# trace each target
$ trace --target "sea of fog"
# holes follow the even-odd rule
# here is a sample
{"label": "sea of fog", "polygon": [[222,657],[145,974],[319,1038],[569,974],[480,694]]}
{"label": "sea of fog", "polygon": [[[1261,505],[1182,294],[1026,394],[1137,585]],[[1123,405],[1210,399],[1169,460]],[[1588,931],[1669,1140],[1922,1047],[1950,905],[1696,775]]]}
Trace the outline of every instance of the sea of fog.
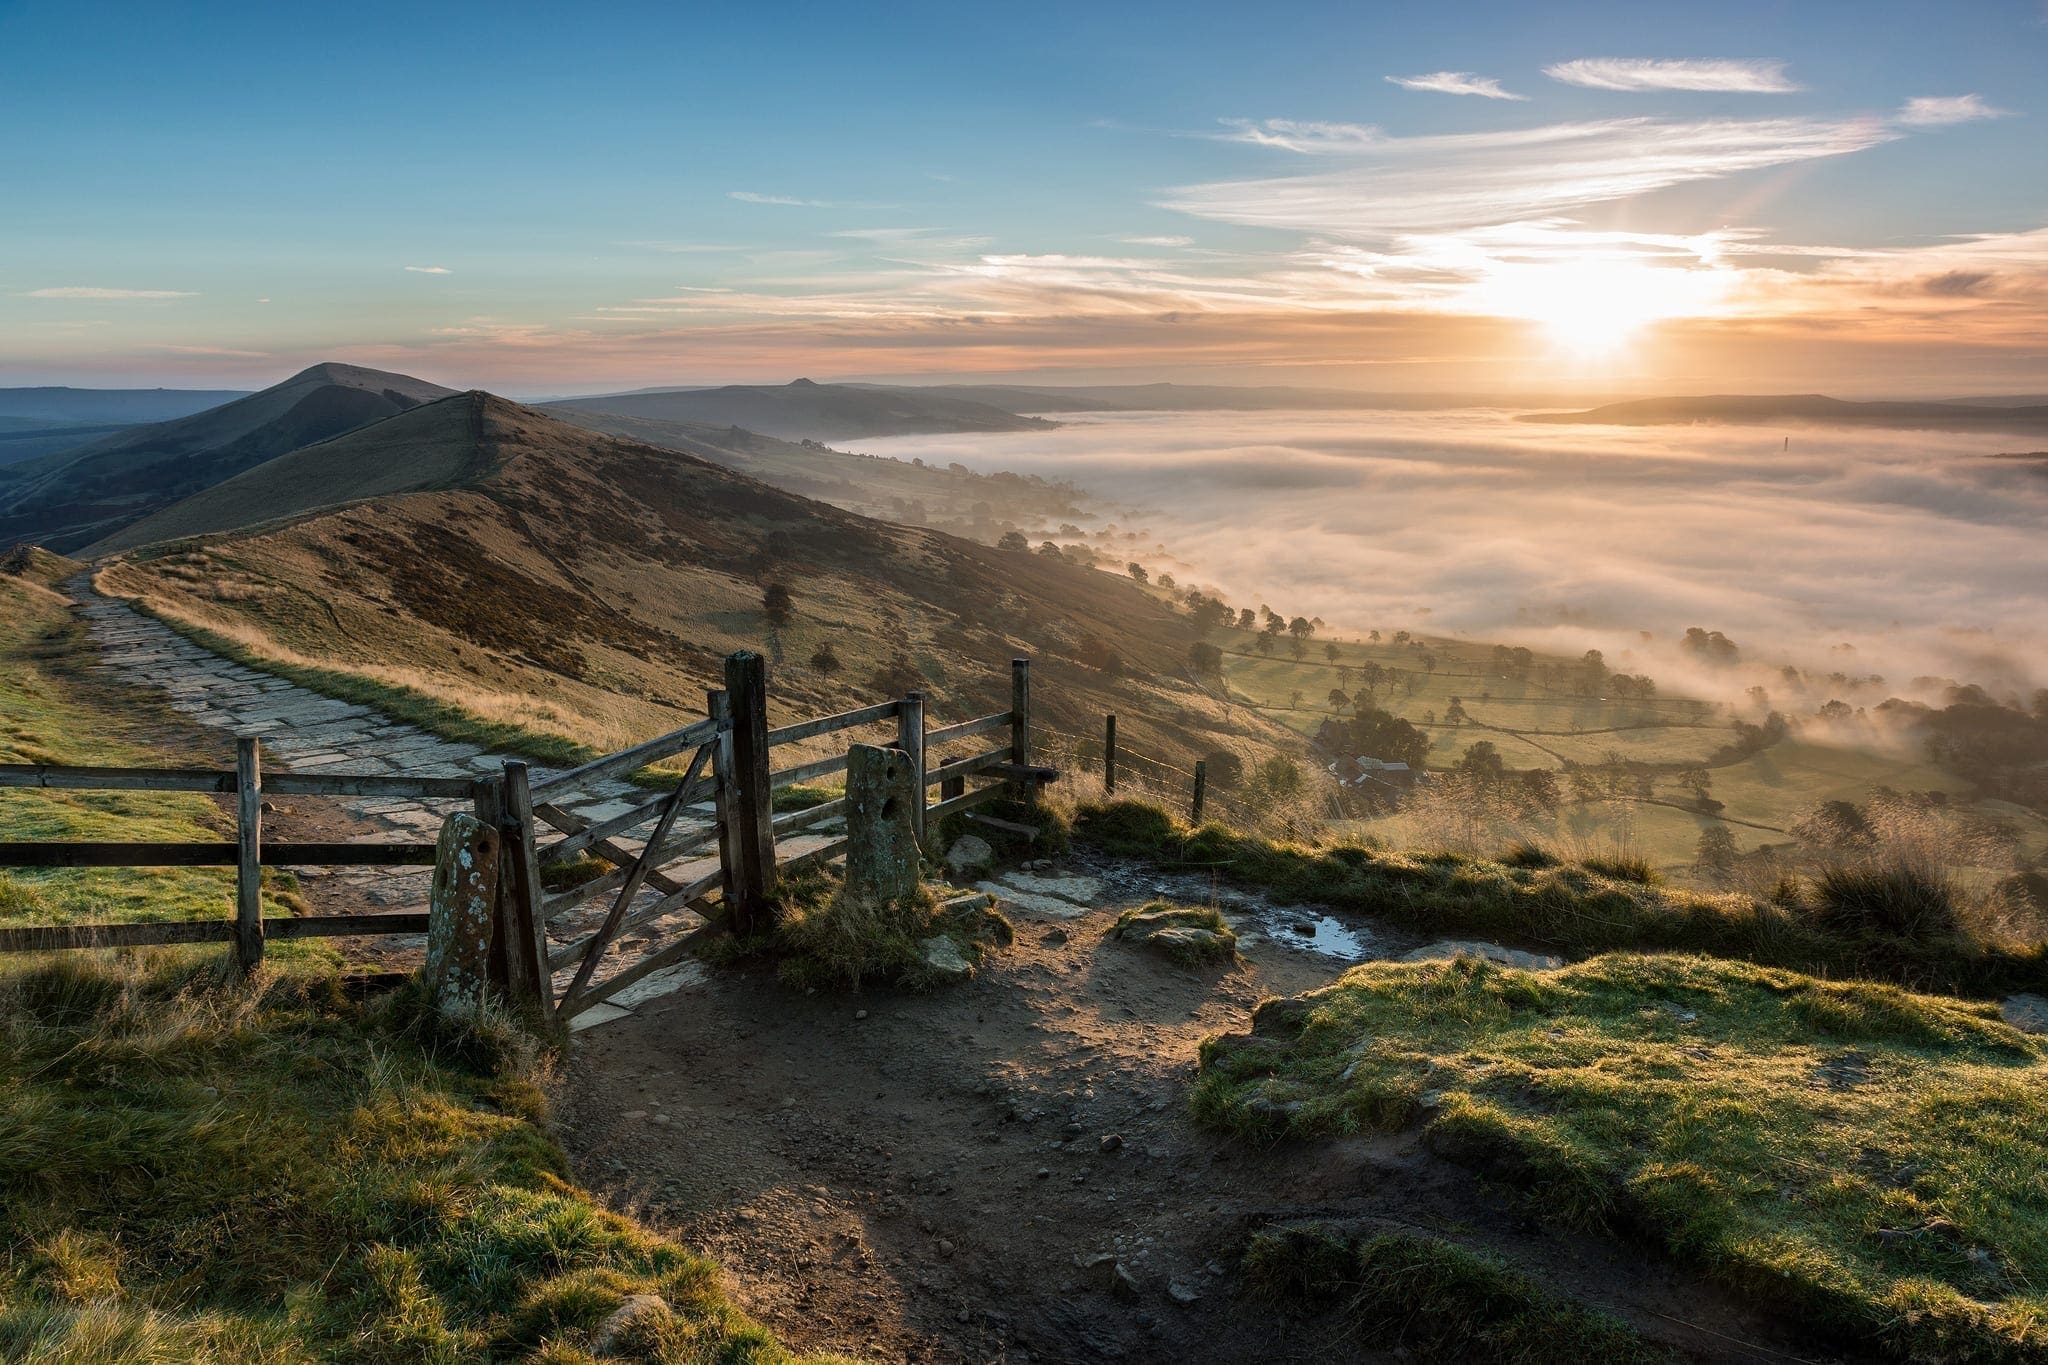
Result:
{"label": "sea of fog", "polygon": [[1962,679],[2023,695],[2048,681],[2048,464],[1991,457],[2034,449],[2026,437],[1810,427],[1661,426],[1638,428],[1528,424],[1495,410],[1059,415],[1060,429],[1020,433],[911,437],[855,442],[865,452],[1071,480],[1091,494],[1103,520],[1150,531],[1180,565],[1133,548],[1130,556],[1219,590],[1228,602],[1321,617],[1339,631],[1406,628],[1569,651],[1598,646],[1666,678],[1680,661],[1671,643],[1689,625],[1726,631],[1753,661],[1888,677],[1895,692],[1920,673]]}

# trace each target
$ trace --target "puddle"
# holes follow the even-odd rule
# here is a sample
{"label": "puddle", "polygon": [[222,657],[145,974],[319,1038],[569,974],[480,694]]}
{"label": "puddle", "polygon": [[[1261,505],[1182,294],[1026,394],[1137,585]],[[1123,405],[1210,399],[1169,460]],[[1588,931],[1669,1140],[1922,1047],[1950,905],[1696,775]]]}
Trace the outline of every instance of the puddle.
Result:
{"label": "puddle", "polygon": [[[1256,936],[1277,945],[1344,962],[1361,962],[1382,956],[1368,931],[1349,926],[1330,916],[1262,907],[1248,912],[1240,911],[1245,925],[1256,928]],[[1240,929],[1241,942],[1255,941],[1254,936]]]}

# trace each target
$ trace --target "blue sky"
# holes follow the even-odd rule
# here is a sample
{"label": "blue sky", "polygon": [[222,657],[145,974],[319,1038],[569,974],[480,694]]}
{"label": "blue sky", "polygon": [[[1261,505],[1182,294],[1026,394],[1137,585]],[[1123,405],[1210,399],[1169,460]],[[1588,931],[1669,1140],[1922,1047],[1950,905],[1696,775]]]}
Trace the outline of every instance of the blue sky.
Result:
{"label": "blue sky", "polygon": [[1840,389],[1981,378],[1983,389],[2048,388],[2039,342],[2048,266],[2048,151],[2037,94],[2048,65],[2048,12],[2039,0],[1949,4],[953,6],[684,6],[366,5],[295,13],[276,6],[0,3],[0,382],[263,382],[330,355],[523,393],[643,383],[962,372],[1071,378],[1242,377],[1398,387],[1594,380],[1688,386],[1789,373]]}

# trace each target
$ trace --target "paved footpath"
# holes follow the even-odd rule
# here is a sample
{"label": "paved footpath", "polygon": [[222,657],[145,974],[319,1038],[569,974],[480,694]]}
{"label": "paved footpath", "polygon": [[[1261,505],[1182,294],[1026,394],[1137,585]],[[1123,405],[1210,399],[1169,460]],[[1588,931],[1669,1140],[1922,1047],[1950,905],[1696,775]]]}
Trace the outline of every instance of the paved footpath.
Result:
{"label": "paved footpath", "polygon": [[[126,604],[96,593],[83,574],[66,584],[102,656],[100,667],[165,692],[171,706],[198,723],[234,734],[260,735],[266,764],[304,773],[474,777],[497,775],[508,755],[445,739],[359,704],[338,700],[216,654]],[[425,908],[431,868],[308,868],[300,877],[318,902],[323,883],[373,906]],[[401,841],[432,842],[447,813],[467,807],[465,802],[371,797],[330,799]],[[602,821],[646,801],[650,793],[619,781],[607,781],[554,803],[592,821]],[[601,917],[607,901],[603,898],[550,928],[558,941],[588,932],[584,921]],[[420,941],[382,939],[385,948],[417,950]],[[534,764],[535,780],[559,771]],[[619,842],[637,850],[637,842],[624,837]]]}

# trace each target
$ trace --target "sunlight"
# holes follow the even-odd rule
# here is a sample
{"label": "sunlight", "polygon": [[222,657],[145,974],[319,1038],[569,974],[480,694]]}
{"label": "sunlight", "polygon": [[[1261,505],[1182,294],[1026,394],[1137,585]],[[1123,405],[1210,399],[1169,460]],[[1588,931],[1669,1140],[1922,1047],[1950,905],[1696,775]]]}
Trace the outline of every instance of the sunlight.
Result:
{"label": "sunlight", "polygon": [[1562,344],[1584,351],[1610,351],[1628,342],[1643,326],[1662,319],[1714,313],[1726,295],[1731,277],[1729,271],[1656,266],[1589,256],[1578,261],[1499,265],[1467,296],[1471,307],[1491,314],[1535,320]]}

